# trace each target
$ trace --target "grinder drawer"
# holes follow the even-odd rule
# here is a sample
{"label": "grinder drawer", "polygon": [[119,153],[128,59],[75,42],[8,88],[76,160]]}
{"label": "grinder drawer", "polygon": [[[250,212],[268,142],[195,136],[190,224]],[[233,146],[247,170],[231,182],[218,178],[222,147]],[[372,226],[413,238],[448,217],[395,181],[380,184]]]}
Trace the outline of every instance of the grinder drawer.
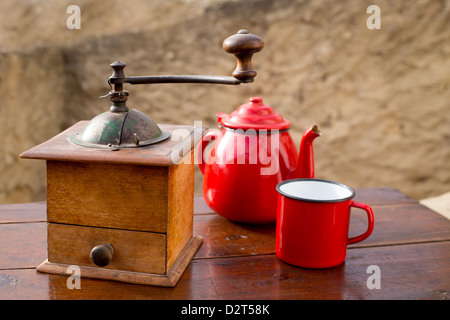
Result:
{"label": "grinder drawer", "polygon": [[90,254],[92,249],[97,246],[104,244],[111,244],[114,250],[110,263],[103,267],[104,268],[125,270],[128,271],[162,274],[166,273],[166,235],[159,233],[100,228],[48,223],[48,258],[49,262],[83,266],[99,267],[91,259]]}

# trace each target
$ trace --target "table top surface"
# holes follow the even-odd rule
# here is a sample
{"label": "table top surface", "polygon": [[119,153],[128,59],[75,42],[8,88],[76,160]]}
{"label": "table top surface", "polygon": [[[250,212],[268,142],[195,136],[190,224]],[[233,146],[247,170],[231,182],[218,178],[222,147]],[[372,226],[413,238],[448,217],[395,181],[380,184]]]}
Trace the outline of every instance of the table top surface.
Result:
{"label": "table top surface", "polygon": [[[46,202],[0,205],[0,299],[116,299],[227,300],[304,300],[377,299],[390,300],[430,299],[434,300],[449,299],[450,293],[450,221],[395,189],[385,188],[356,189],[355,201],[367,203],[374,209],[375,225],[373,234],[362,242],[349,246],[346,261],[337,267],[326,269],[305,269],[292,266],[279,260],[275,253],[275,225],[246,225],[231,222],[211,211],[205,203],[201,195],[195,195],[194,216],[194,234],[203,237],[203,243],[176,286],[172,288],[155,287],[117,282],[82,278],[80,282],[81,289],[69,289],[67,285],[68,277],[36,272],[35,268],[47,258],[46,229]],[[362,210],[353,210],[351,216],[350,237],[364,232],[366,227],[366,216]],[[368,283],[375,283],[371,277],[378,271],[380,288],[372,288]]]}

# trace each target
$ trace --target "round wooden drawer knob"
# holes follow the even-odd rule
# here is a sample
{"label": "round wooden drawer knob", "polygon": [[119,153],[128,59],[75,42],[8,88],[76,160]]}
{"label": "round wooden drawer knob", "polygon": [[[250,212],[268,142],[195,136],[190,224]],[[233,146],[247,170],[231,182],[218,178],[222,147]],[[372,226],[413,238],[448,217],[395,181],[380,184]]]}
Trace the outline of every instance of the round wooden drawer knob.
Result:
{"label": "round wooden drawer knob", "polygon": [[94,247],[91,251],[90,253],[90,257],[92,261],[95,265],[103,267],[108,265],[112,260],[114,252],[114,248],[111,244],[107,243],[106,244],[102,244]]}

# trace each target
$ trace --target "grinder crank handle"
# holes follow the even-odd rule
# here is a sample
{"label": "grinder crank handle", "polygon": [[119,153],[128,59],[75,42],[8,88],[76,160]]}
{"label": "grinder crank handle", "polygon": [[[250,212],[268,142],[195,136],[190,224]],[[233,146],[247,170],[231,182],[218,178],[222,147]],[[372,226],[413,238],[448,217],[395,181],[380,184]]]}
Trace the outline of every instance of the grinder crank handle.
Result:
{"label": "grinder crank handle", "polygon": [[238,85],[241,83],[247,83],[252,82],[257,73],[253,68],[251,61],[253,54],[262,50],[264,43],[261,38],[242,28],[238,33],[227,38],[223,43],[223,47],[226,52],[236,55],[237,61],[237,66],[232,75],[232,77],[228,76],[194,75],[174,75],[152,76],[133,76],[129,77],[125,76],[124,71],[126,64],[120,61],[116,61],[110,65],[113,70],[113,74],[109,78],[108,83],[114,86],[114,92],[123,91],[123,83],[128,83],[133,85],[140,84],[165,83],[210,83],[221,84]]}
{"label": "grinder crank handle", "polygon": [[251,60],[254,53],[261,51],[264,45],[263,41],[260,37],[250,33],[245,29],[241,29],[236,34],[229,37],[223,42],[223,49],[227,52],[236,56],[237,60],[237,66],[232,74],[235,78],[244,83],[253,82],[254,78],[258,73],[253,69]]}

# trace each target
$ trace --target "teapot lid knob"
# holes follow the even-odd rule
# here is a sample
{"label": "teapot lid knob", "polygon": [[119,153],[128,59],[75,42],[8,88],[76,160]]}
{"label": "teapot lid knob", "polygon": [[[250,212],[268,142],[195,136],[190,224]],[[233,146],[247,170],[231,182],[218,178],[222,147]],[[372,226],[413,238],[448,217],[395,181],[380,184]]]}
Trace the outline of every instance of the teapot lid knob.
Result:
{"label": "teapot lid knob", "polygon": [[251,97],[249,100],[251,103],[262,104],[263,100],[262,98],[258,97]]}
{"label": "teapot lid knob", "polygon": [[272,107],[263,103],[263,99],[260,97],[250,97],[248,103],[242,105],[236,110],[229,115],[220,113],[220,118],[218,115],[218,121],[221,126],[232,129],[253,129],[258,130],[263,129],[272,130],[270,129],[287,130],[290,126],[290,122],[282,117],[279,113],[275,112]]}

